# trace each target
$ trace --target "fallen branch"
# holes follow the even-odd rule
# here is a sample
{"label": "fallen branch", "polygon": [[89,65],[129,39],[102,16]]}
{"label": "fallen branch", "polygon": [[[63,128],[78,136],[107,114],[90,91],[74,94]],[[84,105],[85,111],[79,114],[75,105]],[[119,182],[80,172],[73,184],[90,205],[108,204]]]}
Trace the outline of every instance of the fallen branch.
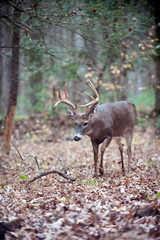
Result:
{"label": "fallen branch", "polygon": [[56,173],[64,178],[69,179],[67,180],[75,181],[76,179],[77,178],[72,178],[72,177],[66,174],[65,174],[62,172],[58,170],[50,170],[52,171],[47,171],[40,174],[36,176],[32,179],[28,181],[28,184],[33,182],[38,179],[44,176],[46,176],[53,173]]}
{"label": "fallen branch", "polygon": [[31,183],[36,180],[44,176],[46,176],[53,173],[56,173],[64,178],[69,179],[67,180],[75,181],[76,179],[77,178],[73,178],[67,174],[66,174],[67,172],[64,167],[63,163],[60,159],[61,166],[62,165],[65,172],[65,173],[62,172],[58,170],[54,170],[43,172],[41,172],[41,168],[40,167],[36,156],[30,155],[25,156],[27,157],[22,157],[22,156],[19,151],[17,147],[12,143],[14,142],[11,142],[14,147],[18,153],[22,161],[28,160],[26,159],[29,157],[30,157],[34,158],[38,168],[39,173],[40,174],[36,176],[27,182],[29,183],[27,184]]}

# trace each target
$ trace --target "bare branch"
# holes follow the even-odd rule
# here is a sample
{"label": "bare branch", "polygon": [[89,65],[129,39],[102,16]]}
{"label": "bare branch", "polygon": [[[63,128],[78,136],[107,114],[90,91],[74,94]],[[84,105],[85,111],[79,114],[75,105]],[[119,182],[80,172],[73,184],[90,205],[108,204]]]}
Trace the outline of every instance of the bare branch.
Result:
{"label": "bare branch", "polygon": [[58,170],[50,170],[52,171],[47,171],[40,174],[36,176],[30,180],[28,181],[28,185],[29,184],[40,178],[44,176],[46,176],[53,173],[56,173],[64,178],[69,179],[67,180],[75,181],[76,179],[77,178],[72,178],[72,177]]}
{"label": "bare branch", "polygon": [[104,47],[104,45],[103,44],[99,44],[99,43],[90,39],[83,34],[78,32],[77,31],[66,26],[63,26],[58,24],[55,26],[61,27],[59,28],[63,28],[75,33],[76,34],[80,36],[84,39],[96,45]]}
{"label": "bare branch", "polygon": [[16,47],[10,46],[0,46],[0,48],[18,48],[29,51],[29,52],[33,52],[39,54],[43,54],[48,55],[62,61],[69,62],[69,60],[67,60],[60,58],[56,56],[50,52],[49,51],[43,52],[31,49],[24,48],[23,46],[18,47],[14,46]]}
{"label": "bare branch", "polygon": [[53,173],[56,173],[64,178],[69,179],[67,180],[75,181],[76,179],[77,178],[73,178],[67,174],[66,175],[66,171],[64,168],[65,172],[65,173],[62,172],[58,170],[54,170],[43,172],[41,172],[41,168],[40,167],[36,156],[30,155],[25,156],[27,157],[22,157],[22,156],[18,149],[13,142],[11,142],[14,147],[18,153],[22,161],[28,160],[26,159],[29,157],[30,157],[34,158],[38,168],[39,173],[40,174],[34,177],[30,180],[29,179],[28,184],[31,183],[36,180],[44,176],[46,176]]}
{"label": "bare branch", "polygon": [[11,142],[14,147],[17,151],[22,161],[24,161],[28,159],[29,157],[34,158],[35,161],[39,172],[41,172],[41,169],[38,162],[37,157],[32,155],[27,155],[26,157],[22,157],[22,156],[19,151],[17,147],[16,148],[15,144],[12,143],[14,142]]}
{"label": "bare branch", "polygon": [[12,141],[11,143],[14,147],[18,153],[22,161],[24,161],[24,160],[18,149]]}

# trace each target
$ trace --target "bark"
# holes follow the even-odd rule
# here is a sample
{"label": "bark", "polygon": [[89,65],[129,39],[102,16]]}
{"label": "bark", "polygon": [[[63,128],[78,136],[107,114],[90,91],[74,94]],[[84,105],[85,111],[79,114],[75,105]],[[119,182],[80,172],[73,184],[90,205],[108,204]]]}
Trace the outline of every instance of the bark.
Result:
{"label": "bark", "polygon": [[[157,56],[156,65],[156,80],[157,78],[155,93],[156,98],[155,105],[155,109],[156,115],[157,117],[159,113],[160,115],[160,48],[158,47],[156,49]],[[156,27],[155,34],[156,32],[156,37],[158,40],[157,46],[159,46],[160,46],[160,1],[158,0],[156,1],[155,2],[155,21]]]}
{"label": "bark", "polygon": [[[3,50],[2,48],[1,61],[1,86],[2,86],[0,94],[1,94],[1,105],[2,111],[6,116],[7,112],[7,109],[9,101],[10,83],[10,75],[11,61],[9,57],[7,57],[9,50],[4,48]],[[10,41],[11,37],[10,32],[10,30],[2,21],[1,26],[1,45],[3,46],[10,45]],[[0,8],[0,12],[2,15],[5,14],[9,14],[9,9],[7,5],[8,4],[3,3]]]}
{"label": "bark", "polygon": [[[2,56],[0,56],[0,86],[2,86]],[[2,102],[2,98],[1,97],[2,93],[2,89],[0,87],[0,112],[1,114]],[[0,45],[2,45],[2,39],[1,37],[2,33],[1,35],[2,30],[1,32],[1,26],[0,28]]]}
{"label": "bark", "polygon": [[[5,119],[5,124],[3,138],[4,145],[4,149],[6,153],[9,153],[10,149],[10,145],[12,132],[13,128],[14,118],[16,106],[18,92],[19,76],[19,54],[20,36],[20,32],[18,27],[17,26],[13,26],[12,39],[12,48],[11,67],[11,82],[9,99],[8,110]],[[18,20],[19,22],[20,15],[19,11],[16,9],[14,9],[14,14],[17,22]]]}
{"label": "bark", "polygon": [[155,93],[156,98],[155,101],[155,109],[156,115],[157,117],[160,113],[160,60],[157,60],[156,65],[157,71],[157,75],[156,73],[157,77],[156,75],[157,79]]}
{"label": "bark", "polygon": [[29,184],[40,178],[44,176],[46,176],[50,174],[56,173],[64,178],[68,180],[75,181],[76,181],[76,178],[74,178],[58,170],[50,170],[52,171],[48,171],[41,173],[30,180],[28,181],[28,185]]}

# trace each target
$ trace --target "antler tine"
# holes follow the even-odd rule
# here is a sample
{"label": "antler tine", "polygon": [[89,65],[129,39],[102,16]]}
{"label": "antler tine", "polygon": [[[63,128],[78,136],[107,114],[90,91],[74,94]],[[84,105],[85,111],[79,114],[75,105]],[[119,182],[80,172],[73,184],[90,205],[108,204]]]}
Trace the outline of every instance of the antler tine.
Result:
{"label": "antler tine", "polygon": [[99,100],[99,96],[98,93],[96,89],[92,83],[93,82],[89,81],[89,85],[92,90],[94,93],[97,99],[98,98]]}
{"label": "antler tine", "polygon": [[68,82],[66,80],[65,87],[65,98],[68,99],[67,86]]}
{"label": "antler tine", "polygon": [[89,93],[85,92],[84,93],[84,94],[91,98],[93,101],[94,99]]}
{"label": "antler tine", "polygon": [[94,105],[98,104],[99,100],[99,96],[97,91],[93,84],[92,85],[91,81],[89,81],[89,86],[92,90],[95,95],[96,98],[93,97],[89,94],[85,92],[84,94],[85,94],[91,98],[93,100],[91,102],[83,105],[78,105],[79,107],[83,107],[96,106]]}
{"label": "antler tine", "polygon": [[67,82],[66,81],[65,88],[65,98],[63,99],[62,100],[60,88],[58,90],[58,95],[60,100],[55,103],[54,108],[58,107],[56,106],[59,105],[61,103],[63,103],[69,105],[74,111],[76,116],[78,114],[77,109],[77,105],[75,105],[68,100],[67,86]]}
{"label": "antler tine", "polygon": [[58,95],[60,100],[62,99],[60,89],[59,87],[58,91]]}

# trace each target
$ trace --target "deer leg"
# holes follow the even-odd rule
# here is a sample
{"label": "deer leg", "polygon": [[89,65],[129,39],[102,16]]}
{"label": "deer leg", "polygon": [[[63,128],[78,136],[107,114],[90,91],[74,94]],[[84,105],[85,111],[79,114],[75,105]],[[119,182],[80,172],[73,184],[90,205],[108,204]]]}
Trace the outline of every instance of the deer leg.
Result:
{"label": "deer leg", "polygon": [[131,154],[131,145],[133,137],[133,133],[129,134],[125,134],[126,144],[127,142],[127,147],[128,161],[128,174],[130,170],[130,166]]}
{"label": "deer leg", "polygon": [[122,171],[123,174],[125,174],[125,171],[123,159],[123,146],[121,142],[121,138],[115,138],[116,143],[118,144],[121,157]]}
{"label": "deer leg", "polygon": [[99,170],[100,175],[103,175],[104,174],[103,163],[103,157],[105,150],[108,146],[110,143],[112,139],[112,137],[108,136],[104,141],[102,144],[101,149],[101,159],[100,163]]}
{"label": "deer leg", "polygon": [[95,169],[94,174],[95,178],[98,174],[98,156],[99,146],[96,142],[92,141],[93,150],[94,156],[94,163]]}

